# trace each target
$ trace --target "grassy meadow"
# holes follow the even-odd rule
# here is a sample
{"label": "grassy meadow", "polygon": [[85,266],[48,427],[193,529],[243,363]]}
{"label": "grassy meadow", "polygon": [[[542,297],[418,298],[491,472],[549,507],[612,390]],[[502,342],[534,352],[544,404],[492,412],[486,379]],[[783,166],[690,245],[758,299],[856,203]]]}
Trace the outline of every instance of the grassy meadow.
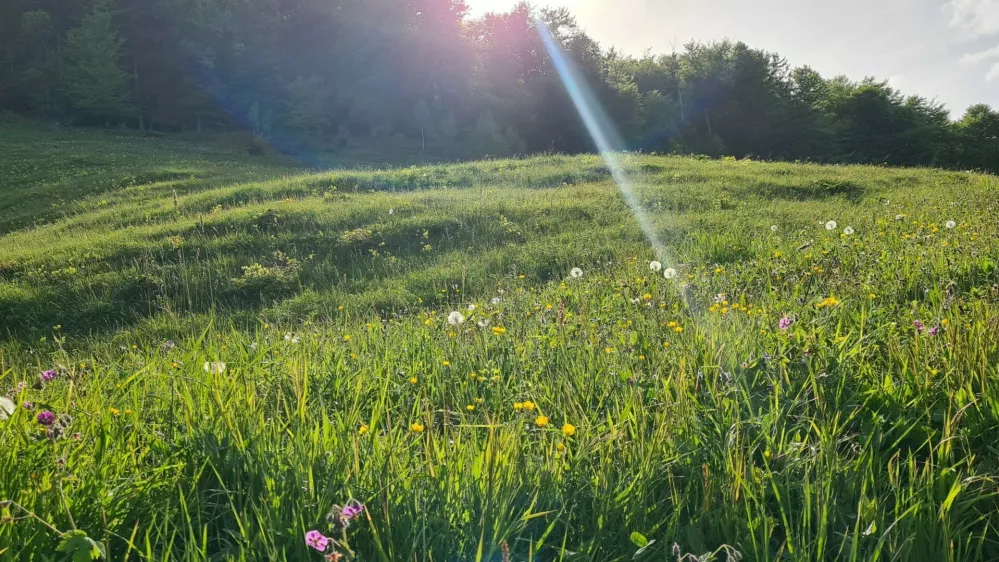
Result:
{"label": "grassy meadow", "polygon": [[[657,256],[598,156],[555,156],[414,167],[313,171],[278,157],[250,157],[237,148],[175,139],[10,127],[0,130],[0,397],[0,536],[0,560],[269,561],[347,560],[420,562],[525,560],[969,561],[999,558],[999,178],[964,172],[623,155],[638,197],[668,253]],[[333,540],[320,552],[303,539],[312,529]],[[365,505],[353,518],[330,510]]]}

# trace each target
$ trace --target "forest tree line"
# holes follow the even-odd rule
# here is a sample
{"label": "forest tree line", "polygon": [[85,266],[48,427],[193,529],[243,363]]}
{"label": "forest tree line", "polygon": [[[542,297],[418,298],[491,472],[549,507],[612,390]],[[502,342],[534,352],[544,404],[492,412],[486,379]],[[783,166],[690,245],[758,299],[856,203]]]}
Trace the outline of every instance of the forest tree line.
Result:
{"label": "forest tree line", "polygon": [[416,151],[443,158],[467,158],[547,151],[575,153],[594,149],[535,27],[539,18],[578,67],[630,149],[776,159],[921,165],[999,171],[999,111],[983,104],[971,107],[956,121],[942,105],[919,96],[907,96],[878,79],[825,78],[809,67],[791,67],[782,56],[730,41],[689,43],[674,53],[633,57],[599,46],[565,10],[533,10],[524,3],[510,12],[471,19],[462,0],[5,0],[0,3],[0,109],[75,125],[121,126],[160,131],[247,130],[290,152],[304,147],[336,151],[354,145]]}

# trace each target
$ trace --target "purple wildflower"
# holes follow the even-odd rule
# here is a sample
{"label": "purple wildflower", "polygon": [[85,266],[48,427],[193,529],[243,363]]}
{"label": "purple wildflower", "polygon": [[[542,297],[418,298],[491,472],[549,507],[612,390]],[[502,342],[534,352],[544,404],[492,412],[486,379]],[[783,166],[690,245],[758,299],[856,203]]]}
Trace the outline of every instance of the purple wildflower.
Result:
{"label": "purple wildflower", "polygon": [[923,332],[925,329],[925,327],[924,323],[919,320],[914,320],[914,325],[915,329],[919,332]]}
{"label": "purple wildflower", "polygon": [[939,333],[939,329],[941,329],[937,326],[933,326],[935,327],[930,328],[928,332],[930,336],[935,336]]}
{"label": "purple wildflower", "polygon": [[780,319],[779,323],[779,327],[782,331],[786,331],[792,325],[792,321],[789,317],[785,316]]}
{"label": "purple wildflower", "polygon": [[345,519],[349,520],[361,514],[364,510],[364,505],[357,502],[351,502],[342,509],[342,514]]}
{"label": "purple wildflower", "polygon": [[34,404],[30,401],[25,401],[22,403],[22,407],[27,410],[32,411],[30,410],[34,410]]}
{"label": "purple wildflower", "polygon": [[52,411],[45,410],[38,413],[36,417],[37,422],[44,426],[51,426],[55,421],[56,416]]}
{"label": "purple wildflower", "polygon": [[49,370],[44,371],[40,375],[41,379],[45,382],[50,382],[58,377],[58,373],[54,370]]}
{"label": "purple wildflower", "polygon": [[308,546],[320,552],[325,552],[329,543],[329,538],[325,536],[317,530],[311,530],[305,534],[305,541]]}

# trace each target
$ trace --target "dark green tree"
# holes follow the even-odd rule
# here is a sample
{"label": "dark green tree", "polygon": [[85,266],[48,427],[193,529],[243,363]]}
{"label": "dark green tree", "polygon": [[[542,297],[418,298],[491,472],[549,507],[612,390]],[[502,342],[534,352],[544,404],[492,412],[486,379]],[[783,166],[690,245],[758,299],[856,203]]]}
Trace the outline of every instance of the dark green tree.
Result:
{"label": "dark green tree", "polygon": [[129,75],[118,65],[124,39],[120,38],[113,27],[111,14],[103,9],[98,9],[84,16],[79,26],[67,32],[65,43],[66,67],[63,88],[72,106],[85,115],[102,119],[108,124],[111,120],[130,117],[133,112]]}

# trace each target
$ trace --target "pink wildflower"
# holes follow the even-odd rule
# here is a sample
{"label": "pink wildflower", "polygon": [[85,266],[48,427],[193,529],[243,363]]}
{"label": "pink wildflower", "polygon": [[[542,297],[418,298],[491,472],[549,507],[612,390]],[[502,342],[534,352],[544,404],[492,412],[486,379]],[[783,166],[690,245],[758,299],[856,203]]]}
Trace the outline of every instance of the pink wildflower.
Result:
{"label": "pink wildflower", "polygon": [[308,546],[320,552],[325,552],[329,543],[329,538],[325,536],[317,530],[311,530],[305,534],[305,541]]}
{"label": "pink wildflower", "polygon": [[36,419],[38,423],[44,426],[50,426],[54,424],[55,418],[55,414],[50,411],[45,410],[37,413]]}

